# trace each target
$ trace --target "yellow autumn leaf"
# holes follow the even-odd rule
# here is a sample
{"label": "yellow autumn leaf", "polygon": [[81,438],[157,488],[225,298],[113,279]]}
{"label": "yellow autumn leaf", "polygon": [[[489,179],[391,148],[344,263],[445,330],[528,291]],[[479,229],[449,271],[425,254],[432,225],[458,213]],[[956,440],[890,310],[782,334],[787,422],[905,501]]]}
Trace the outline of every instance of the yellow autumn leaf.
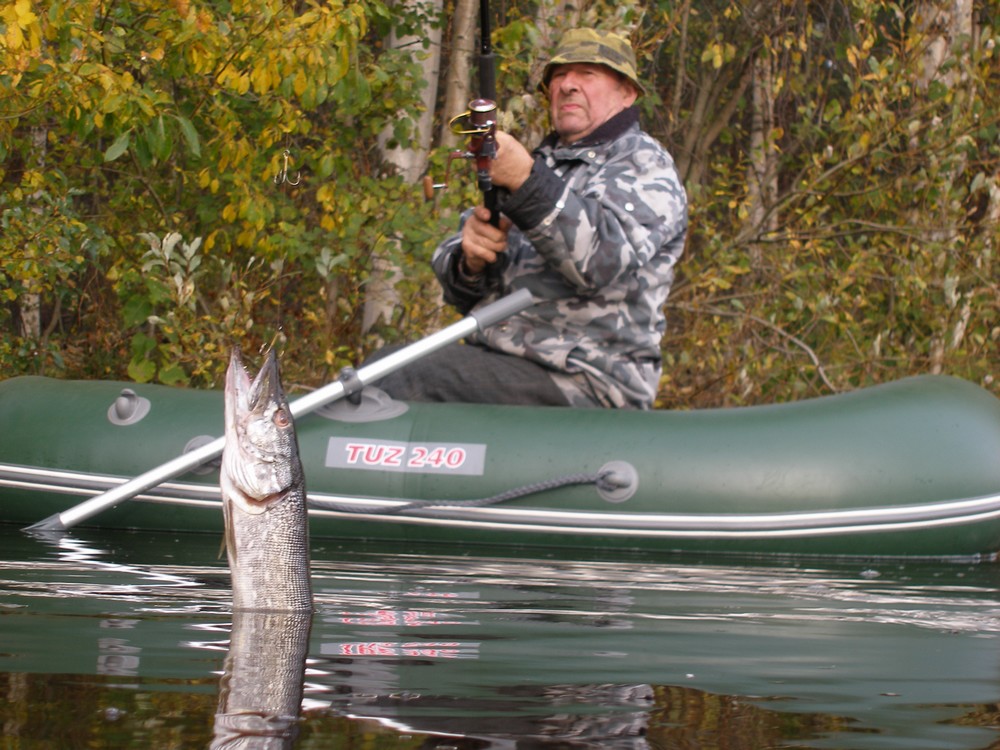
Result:
{"label": "yellow autumn leaf", "polygon": [[335,195],[335,189],[331,183],[324,183],[317,189],[315,197],[317,202],[321,204],[332,203]]}
{"label": "yellow autumn leaf", "polygon": [[16,24],[9,24],[4,38],[6,47],[11,50],[20,50],[24,45],[24,37],[20,27]]}
{"label": "yellow autumn leaf", "polygon": [[[39,32],[34,27],[37,21],[37,16],[32,12],[30,0],[17,0],[17,2],[6,6],[0,12],[0,18],[6,27],[6,32],[2,38],[6,47],[11,50],[19,50],[28,46],[28,40],[29,36],[37,42]],[[31,32],[26,36],[25,32]]]}
{"label": "yellow autumn leaf", "polygon": [[17,0],[14,5],[18,25],[23,29],[27,29],[32,24],[37,21],[37,17],[32,10],[30,0]]}
{"label": "yellow autumn leaf", "polygon": [[250,74],[250,80],[256,93],[261,94],[267,93],[271,88],[271,77],[269,69],[266,65],[262,65],[254,68]]}

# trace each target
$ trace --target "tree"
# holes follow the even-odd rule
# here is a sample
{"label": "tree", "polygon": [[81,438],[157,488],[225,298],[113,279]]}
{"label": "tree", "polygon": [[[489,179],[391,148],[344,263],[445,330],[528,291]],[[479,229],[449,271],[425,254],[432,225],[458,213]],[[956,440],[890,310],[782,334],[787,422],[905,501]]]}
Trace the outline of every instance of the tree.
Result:
{"label": "tree", "polygon": [[[971,99],[967,72],[971,59],[969,46],[972,36],[972,0],[943,3],[928,0],[917,4],[912,31],[912,46],[920,51],[917,83],[920,90],[927,93],[935,85],[947,90],[955,98],[957,107],[963,107]],[[948,290],[948,309],[935,327],[930,344],[930,370],[937,374],[943,370],[946,348],[957,349],[961,344],[971,316],[971,301],[959,287],[960,281],[955,274],[955,263],[945,260],[937,264],[940,274],[939,283]],[[963,220],[962,211],[955,211],[953,201],[945,200],[938,205],[936,225],[926,232],[925,241],[930,245],[944,248],[946,256],[956,257],[965,250],[960,245]],[[951,195],[967,164],[966,155],[959,152],[941,172],[942,188],[945,195]]]}
{"label": "tree", "polygon": [[[442,0],[406,0],[400,3],[400,10],[414,19],[412,28],[394,27],[388,41],[388,48],[410,57],[419,70],[420,101],[416,112],[399,111],[395,121],[388,123],[379,134],[378,143],[384,160],[402,180],[404,185],[418,185],[427,168],[431,141],[441,55]],[[399,301],[396,285],[405,273],[401,265],[393,258],[401,252],[398,238],[386,237],[386,243],[375,249],[364,301],[362,333],[368,333],[377,323],[390,324]],[[400,123],[412,123],[412,136],[402,134]]]}
{"label": "tree", "polygon": [[459,147],[459,136],[454,133],[448,125],[450,120],[449,113],[457,114],[465,110],[471,98],[470,89],[473,54],[476,49],[476,27],[479,5],[477,0],[455,0],[455,10],[452,18],[450,47],[443,87],[444,94],[443,113],[438,141],[441,146],[451,149]]}

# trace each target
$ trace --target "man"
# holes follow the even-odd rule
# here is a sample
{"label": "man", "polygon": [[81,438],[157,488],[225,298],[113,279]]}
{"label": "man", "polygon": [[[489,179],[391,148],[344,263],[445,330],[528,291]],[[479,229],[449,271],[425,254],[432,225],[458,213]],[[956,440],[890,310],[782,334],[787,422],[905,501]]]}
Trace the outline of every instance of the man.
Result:
{"label": "man", "polygon": [[502,204],[499,226],[491,225],[489,211],[482,205],[463,215],[460,233],[439,245],[431,261],[447,301],[464,313],[521,287],[531,290],[537,304],[505,322],[398,370],[378,384],[392,396],[406,400],[650,408],[655,400],[661,369],[660,343],[666,322],[662,311],[686,239],[687,199],[669,153],[639,128],[635,101],[643,93],[631,45],[621,36],[591,29],[568,31],[544,70],[542,89],[548,93],[553,131],[532,154],[510,134],[497,132],[497,155],[491,170],[493,184],[509,193]]}

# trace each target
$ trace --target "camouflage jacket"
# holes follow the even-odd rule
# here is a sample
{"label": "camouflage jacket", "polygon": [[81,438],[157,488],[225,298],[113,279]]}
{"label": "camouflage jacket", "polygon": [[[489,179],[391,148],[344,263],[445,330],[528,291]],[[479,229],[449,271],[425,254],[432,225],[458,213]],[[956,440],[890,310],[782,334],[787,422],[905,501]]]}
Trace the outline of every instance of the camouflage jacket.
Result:
{"label": "camouflage jacket", "polygon": [[438,247],[431,262],[444,290],[445,300],[465,312],[524,286],[531,291],[537,304],[522,313],[473,337],[491,348],[524,357],[547,366],[573,405],[651,408],[657,392],[661,370],[660,342],[666,326],[663,309],[686,238],[688,200],[667,150],[640,129],[634,107],[616,116],[588,137],[571,145],[560,145],[553,133],[535,151],[535,164],[528,180],[503,203],[502,210],[513,222],[506,252],[486,276],[470,277],[460,272],[461,235],[452,236]]}

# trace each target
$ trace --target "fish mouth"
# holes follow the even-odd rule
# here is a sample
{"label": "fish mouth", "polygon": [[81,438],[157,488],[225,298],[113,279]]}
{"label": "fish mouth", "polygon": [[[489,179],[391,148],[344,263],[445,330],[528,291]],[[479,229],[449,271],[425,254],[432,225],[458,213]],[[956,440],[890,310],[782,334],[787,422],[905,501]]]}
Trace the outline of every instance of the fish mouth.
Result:
{"label": "fish mouth", "polygon": [[262,467],[273,467],[279,464],[282,456],[270,453],[269,447],[258,442],[260,436],[254,437],[253,424],[273,421],[278,425],[278,418],[288,420],[284,407],[285,400],[280,378],[276,351],[270,350],[256,377],[252,379],[243,363],[240,348],[233,348],[225,384],[225,422],[226,444],[223,454],[223,469],[219,477],[224,496],[247,514],[259,515],[283,499],[289,488],[280,483],[275,484],[273,474],[266,479],[262,477],[273,470],[259,471]]}
{"label": "fish mouth", "polygon": [[229,416],[235,419],[254,410],[263,404],[273,401],[283,401],[283,394],[279,374],[277,356],[274,348],[269,351],[263,364],[255,378],[252,381],[243,363],[240,349],[236,346],[231,353],[230,365],[227,371],[225,391]]}

